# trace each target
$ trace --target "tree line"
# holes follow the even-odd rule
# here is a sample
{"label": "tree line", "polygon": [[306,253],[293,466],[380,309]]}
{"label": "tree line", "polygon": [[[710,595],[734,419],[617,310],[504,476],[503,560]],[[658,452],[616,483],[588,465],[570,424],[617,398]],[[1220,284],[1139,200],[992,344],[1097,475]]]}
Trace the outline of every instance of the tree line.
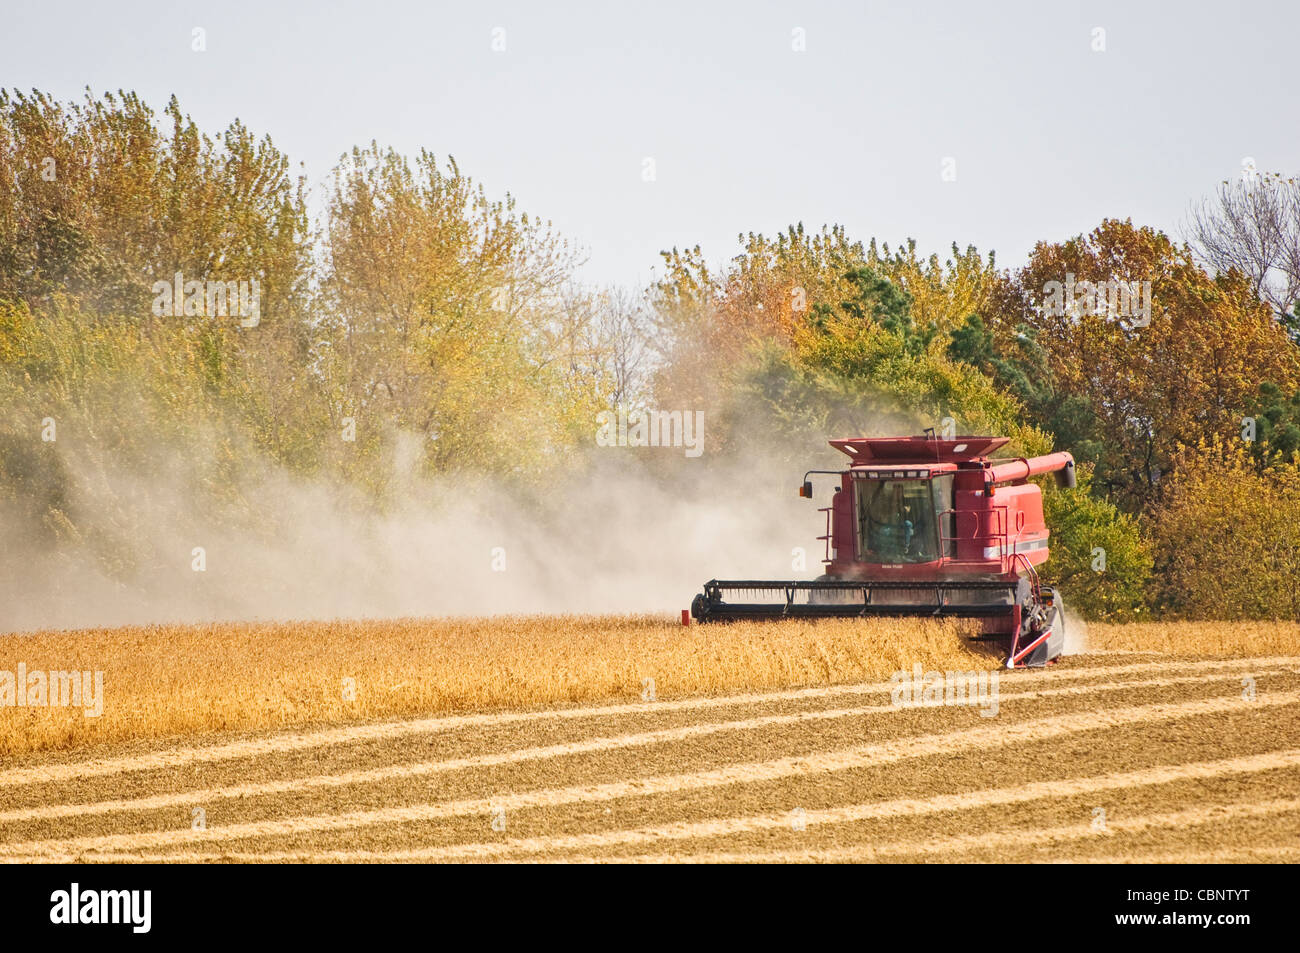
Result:
{"label": "tree line", "polygon": [[[707,455],[737,461],[758,450],[800,470],[836,435],[942,428],[1007,435],[1017,455],[1070,449],[1080,464],[1080,491],[1045,493],[1055,544],[1048,574],[1087,615],[1124,620],[1157,616],[1295,618],[1300,518],[1300,187],[1294,179],[1248,170],[1194,207],[1181,240],[1129,221],[1106,219],[1088,234],[1039,243],[1021,266],[1007,269],[973,246],[923,258],[914,246],[859,241],[837,226],[740,236],[738,252],[719,269],[699,246],[664,251],[662,276],[648,288],[593,288],[579,280],[582,252],[508,195],[493,197],[447,156],[404,156],[375,143],[346,152],[324,184],[320,215],[308,214],[309,185],[272,141],[235,122],[217,135],[201,132],[173,98],[160,114],[129,92],[63,103],[39,92],[0,91],[0,467],[0,507],[16,530],[51,546],[84,546],[110,571],[128,571],[129,508],[90,511],[78,502],[77,480],[123,471],[154,472],[187,447],[193,493],[238,510],[241,480],[268,465],[350,486],[377,507],[393,496],[397,460],[421,473],[490,475],[528,485],[580,467],[590,458],[598,415],[620,405],[687,408],[708,414]],[[211,283],[257,282],[256,320],[211,313],[202,289]],[[77,436],[75,457],[48,452],[48,424]],[[189,305],[158,314],[157,283],[176,283]]]}

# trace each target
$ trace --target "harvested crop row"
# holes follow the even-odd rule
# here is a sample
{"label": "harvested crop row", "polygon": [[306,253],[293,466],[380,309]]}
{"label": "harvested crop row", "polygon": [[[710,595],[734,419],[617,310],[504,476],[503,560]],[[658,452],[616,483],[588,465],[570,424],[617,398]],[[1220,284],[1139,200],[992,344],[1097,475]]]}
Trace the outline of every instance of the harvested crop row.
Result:
{"label": "harvested crop row", "polygon": [[[70,859],[151,862],[195,862],[225,860],[245,862],[417,862],[523,860],[581,856],[585,853],[619,846],[689,855],[689,842],[741,834],[790,830],[791,818],[788,811],[683,822],[587,834],[568,834],[384,851],[362,849],[332,850],[259,850],[184,848],[160,854],[141,847],[103,848],[87,854],[83,845],[0,855],[0,860],[66,861]],[[1082,795],[1092,796],[1188,781],[1206,782],[1300,767],[1300,748],[1263,754],[1018,785],[959,794],[872,802],[806,812],[802,820],[809,829],[827,825],[845,826],[864,821],[935,816],[996,806],[1006,807]],[[1247,801],[1231,809],[1239,816],[1265,816],[1290,810],[1281,798],[1252,805]],[[1158,819],[1125,821],[1116,829],[1130,833],[1161,825]],[[917,848],[924,854],[931,839],[898,843],[899,851]],[[1206,825],[1214,824],[1215,810],[1190,811]]]}
{"label": "harvested crop row", "polygon": [[549,857],[551,861],[579,863],[610,861],[664,863],[777,863],[810,862],[837,863],[894,861],[903,858],[928,857],[950,861],[961,859],[958,855],[1019,847],[1035,847],[1081,841],[1109,842],[1107,848],[1112,850],[1123,835],[1174,828],[1184,830],[1203,826],[1218,825],[1242,818],[1264,818],[1285,814],[1300,814],[1300,799],[1290,798],[1144,815],[1108,821],[1103,826],[1088,822],[1028,830],[1020,829],[995,830],[954,836],[800,851],[790,850],[735,852],[666,852],[633,857],[572,854]]}
{"label": "harvested crop row", "polygon": [[[0,824],[32,820],[163,809],[234,798],[249,798],[334,787],[380,784],[400,778],[420,777],[499,765],[512,765],[645,746],[667,744],[710,735],[829,720],[898,714],[908,710],[882,702],[875,705],[757,716],[738,720],[699,723],[675,728],[612,736],[599,736],[580,741],[435,761],[401,762],[383,767],[332,774],[319,774],[217,788],[195,789],[124,800],[54,804],[0,811]],[[1072,695],[1099,697],[1111,692],[1237,680],[1236,674],[1195,674],[1172,677],[1049,687],[1029,687],[999,693],[1001,702]],[[1275,670],[1257,665],[1251,669],[1258,674],[1268,674]],[[888,686],[874,685],[861,688],[884,691]],[[1111,670],[1101,669],[1089,673],[1094,674]]]}
{"label": "harvested crop row", "polygon": [[[755,763],[738,763],[683,775],[644,777],[617,783],[531,791],[499,797],[495,807],[504,810],[606,801],[661,792],[668,793],[845,770],[945,752],[983,750],[1067,736],[1106,727],[1208,716],[1238,710],[1248,704],[1258,709],[1300,704],[1300,692],[1273,692],[1247,703],[1238,695],[1175,703],[1162,703],[1071,714],[932,736],[910,737],[855,748]],[[189,842],[215,842],[454,817],[487,812],[494,806],[481,798],[464,801],[410,805],[373,810],[240,823],[217,829],[188,829],[115,834],[74,839],[0,843],[0,855],[26,855],[101,850],[110,851],[140,849]]]}

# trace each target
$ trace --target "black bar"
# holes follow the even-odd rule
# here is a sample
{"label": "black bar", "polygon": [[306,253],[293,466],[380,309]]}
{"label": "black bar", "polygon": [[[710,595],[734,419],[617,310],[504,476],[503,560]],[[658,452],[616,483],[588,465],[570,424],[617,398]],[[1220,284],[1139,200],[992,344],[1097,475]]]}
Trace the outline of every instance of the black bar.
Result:
{"label": "black bar", "polygon": [[[795,917],[742,917],[698,898],[725,881],[775,908],[812,909],[842,885],[843,875],[820,868],[712,869],[703,875],[689,869],[596,870],[586,867],[542,871],[531,867],[439,869],[427,866],[149,866],[0,867],[0,907],[6,950],[129,948],[139,945],[178,950],[193,938],[206,941],[195,948],[265,948],[346,948],[352,941],[370,948],[417,936],[436,938],[474,928],[496,943],[507,940],[533,944],[563,914],[588,934],[610,936],[627,927],[629,893],[676,891],[697,939],[716,936],[730,944],[751,933],[769,942],[785,927],[799,943],[806,939],[806,924]],[[1029,866],[889,865],[871,877],[871,905],[840,933],[869,930],[875,945],[886,941],[913,948],[964,943],[984,930],[996,938],[1011,930],[1047,931],[1079,938],[1127,938],[1128,944],[1182,946],[1193,937],[1216,950],[1248,949],[1294,931],[1294,870],[1284,865],[1053,866],[1049,874]],[[150,890],[151,920],[148,933],[134,933],[131,924],[53,924],[52,893],[68,890],[74,881],[84,890]],[[1048,882],[1058,902],[1041,912],[1041,922],[1023,918],[1007,927],[990,914],[989,892],[970,889],[971,877],[984,877],[993,883]],[[1232,919],[1205,927],[1178,922],[1188,915]]]}

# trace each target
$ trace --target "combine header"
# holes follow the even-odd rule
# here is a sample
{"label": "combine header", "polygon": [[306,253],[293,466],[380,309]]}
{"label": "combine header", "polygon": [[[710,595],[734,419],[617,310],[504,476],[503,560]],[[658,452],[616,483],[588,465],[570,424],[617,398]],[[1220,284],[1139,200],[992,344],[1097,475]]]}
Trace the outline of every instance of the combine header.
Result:
{"label": "combine header", "polygon": [[1063,487],[1075,486],[1074,459],[1064,452],[1034,458],[990,459],[988,455],[1008,442],[1007,438],[974,436],[940,440],[928,431],[926,436],[840,439],[829,442],[851,459],[847,470],[806,472],[799,495],[813,498],[812,475],[838,476],[830,506],[822,508],[827,518],[825,574],[813,581],[710,580],[692,602],[691,613],[699,622],[745,619],[896,616],[957,617],[980,620],[979,640],[1000,642],[1007,652],[1006,667],[1041,666],[1061,655],[1064,641],[1063,605],[1054,590],[1039,583],[1036,567],[1047,561],[1049,532],[1044,522],[1040,489],[1028,479],[1052,472]]}

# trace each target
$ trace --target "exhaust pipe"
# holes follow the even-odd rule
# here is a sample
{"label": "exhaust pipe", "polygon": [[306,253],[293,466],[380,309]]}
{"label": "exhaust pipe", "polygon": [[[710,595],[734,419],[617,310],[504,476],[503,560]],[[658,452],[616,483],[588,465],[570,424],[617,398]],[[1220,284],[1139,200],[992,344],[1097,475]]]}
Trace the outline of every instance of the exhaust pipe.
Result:
{"label": "exhaust pipe", "polygon": [[1075,465],[1072,458],[1066,465],[1059,470],[1055,474],[1058,487],[1062,489],[1074,489],[1076,486],[1076,480]]}

